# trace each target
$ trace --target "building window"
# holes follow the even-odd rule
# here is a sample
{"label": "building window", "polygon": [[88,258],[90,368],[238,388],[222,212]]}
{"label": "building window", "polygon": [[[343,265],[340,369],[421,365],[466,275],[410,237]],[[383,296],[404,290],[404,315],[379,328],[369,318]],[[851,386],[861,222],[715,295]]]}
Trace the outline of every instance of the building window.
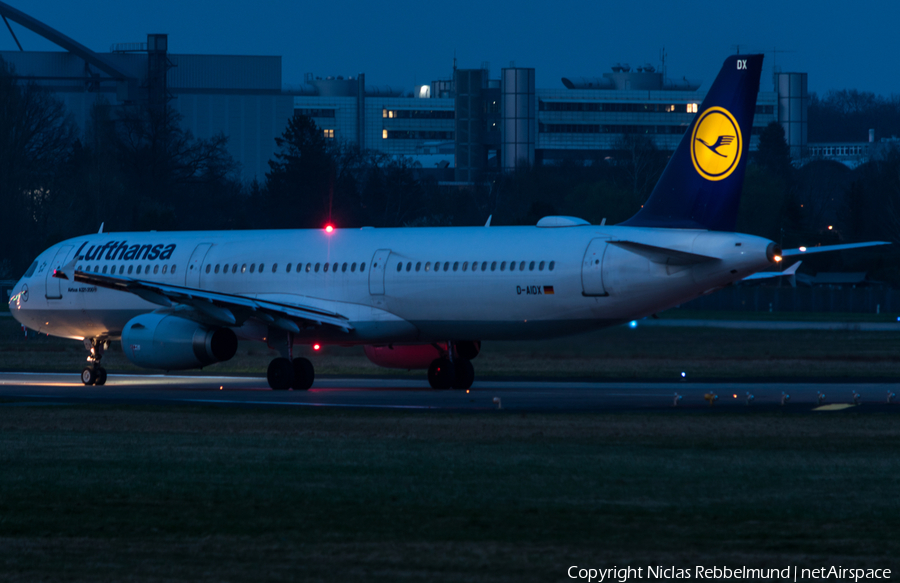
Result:
{"label": "building window", "polygon": [[696,103],[688,103],[687,106],[687,113],[697,113],[698,111],[698,104]]}
{"label": "building window", "polygon": [[388,137],[388,131],[387,129],[383,129],[382,136],[383,139],[387,139]]}
{"label": "building window", "polygon": [[323,133],[325,138],[328,139],[334,139],[334,129],[323,129]]}

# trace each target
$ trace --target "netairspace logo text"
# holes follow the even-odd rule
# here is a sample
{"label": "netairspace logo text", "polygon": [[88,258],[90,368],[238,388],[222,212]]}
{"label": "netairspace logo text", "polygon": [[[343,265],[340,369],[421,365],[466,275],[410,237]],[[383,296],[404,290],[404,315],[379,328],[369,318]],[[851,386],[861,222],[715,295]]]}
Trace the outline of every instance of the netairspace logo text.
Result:
{"label": "netairspace logo text", "polygon": [[666,567],[662,566],[634,567],[589,568],[576,566],[570,566],[567,572],[569,578],[590,583],[625,583],[630,580],[708,579],[713,580],[742,579],[764,579],[788,581],[809,580],[859,581],[864,580],[887,580],[891,578],[891,569],[844,568],[839,566],[812,568],[801,568],[791,566],[780,569],[763,569],[743,567],[735,568],[698,566],[691,568]]}

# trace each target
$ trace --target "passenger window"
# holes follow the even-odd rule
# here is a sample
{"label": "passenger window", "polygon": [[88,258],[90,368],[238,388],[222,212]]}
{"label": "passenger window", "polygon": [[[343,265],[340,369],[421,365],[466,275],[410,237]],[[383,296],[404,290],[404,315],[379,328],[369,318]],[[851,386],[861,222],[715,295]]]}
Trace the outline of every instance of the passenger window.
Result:
{"label": "passenger window", "polygon": [[402,263],[398,263],[397,266],[397,272],[400,272],[402,269]]}
{"label": "passenger window", "polygon": [[509,267],[510,271],[515,271],[516,265],[514,261],[511,261]]}
{"label": "passenger window", "polygon": [[548,266],[550,271],[553,271],[555,266],[555,261],[551,261]]}
{"label": "passenger window", "polygon": [[170,274],[175,274],[177,265],[175,264],[173,264],[170,271]]}
{"label": "passenger window", "polygon": [[338,263],[335,262],[332,266],[332,270],[333,272],[337,272],[338,267]]}
{"label": "passenger window", "polygon": [[264,268],[264,264],[261,263],[259,266],[258,272],[261,274],[262,273]]}
{"label": "passenger window", "polygon": [[246,273],[247,269],[247,265],[245,264],[244,263],[241,267],[241,273]]}
{"label": "passenger window", "polygon": [[463,262],[462,269],[463,272],[467,271],[468,263],[469,262]]}
{"label": "passenger window", "polygon": [[410,262],[408,262],[406,266],[406,271],[409,272],[411,271],[412,267],[412,263]]}
{"label": "passenger window", "polygon": [[128,273],[130,276],[133,272],[133,267],[134,266],[130,265],[128,267]]}
{"label": "passenger window", "polygon": [[[76,267],[76,271],[82,271],[82,266],[80,265]],[[25,277],[31,277],[28,275],[23,275],[23,279]],[[32,274],[34,270],[30,268],[29,268],[32,272]],[[33,263],[33,266],[37,264],[35,263],[37,262]]]}
{"label": "passenger window", "polygon": [[158,274],[159,270],[159,265],[155,265],[153,269],[153,273],[156,274]]}
{"label": "passenger window", "polygon": [[[491,263],[491,270],[492,272],[496,270],[497,264],[496,260]],[[502,267],[501,265],[501,269],[502,271]]]}
{"label": "passenger window", "polygon": [[104,265],[102,271],[103,274],[106,274],[107,272],[108,266]]}
{"label": "passenger window", "polygon": [[364,262],[360,264],[360,272],[366,271],[365,270],[365,266],[366,266],[365,262]]}
{"label": "passenger window", "polygon": [[[305,269],[308,274],[311,270],[311,263],[307,263],[306,265],[306,269]],[[299,272],[299,268],[298,266],[298,270]]]}
{"label": "passenger window", "polygon": [[450,266],[450,262],[444,262],[443,270],[446,272],[449,270]]}
{"label": "passenger window", "polygon": [[[314,271],[317,273],[319,272],[321,263],[317,263],[316,262]],[[327,267],[326,270],[327,272]]]}
{"label": "passenger window", "polygon": [[355,262],[354,261],[351,265],[351,272],[355,272],[356,271],[357,263]]}
{"label": "passenger window", "polygon": [[500,270],[503,271],[505,271],[506,266],[506,262],[504,261],[505,262],[501,262],[500,266]]}
{"label": "passenger window", "polygon": [[418,272],[420,271],[421,267],[421,262],[417,262],[415,267],[415,271]]}
{"label": "passenger window", "polygon": [[[292,264],[290,263],[288,263],[285,270],[286,273],[290,273],[291,272]],[[277,264],[276,264],[274,265],[273,266],[273,271],[274,273],[276,266],[277,268]],[[299,267],[299,263],[298,266],[298,272],[300,271]]]}
{"label": "passenger window", "polygon": [[[165,274],[167,273],[168,265],[166,264],[164,264],[162,268],[162,273]],[[207,266],[207,274],[209,271],[209,266]]]}
{"label": "passenger window", "polygon": [[545,266],[545,262],[543,261],[542,260],[539,264],[538,269],[539,267],[539,271],[543,271]]}
{"label": "passenger window", "polygon": [[124,264],[123,266],[122,264],[119,269],[119,273],[120,275],[124,274],[125,268]]}
{"label": "passenger window", "polygon": [[529,265],[529,271],[533,271],[535,267],[535,262],[533,261],[531,261]]}
{"label": "passenger window", "polygon": [[251,264],[249,269],[250,273],[254,273],[255,271],[255,264]]}
{"label": "passenger window", "polygon": [[425,266],[425,270],[426,272],[430,271],[431,262],[426,262]]}
{"label": "passenger window", "polygon": [[205,271],[208,275],[211,271],[211,267],[212,268],[211,264],[207,264]]}
{"label": "passenger window", "polygon": [[237,272],[238,268],[238,264],[234,264],[232,267],[232,272],[233,274]]}
{"label": "passenger window", "polygon": [[136,270],[136,274],[141,274],[141,272],[142,266],[138,265]]}
{"label": "passenger window", "polygon": [[439,262],[435,262],[434,269],[435,273],[436,272],[440,271],[441,263]]}
{"label": "passenger window", "polygon": [[220,265],[218,264],[216,264],[214,269],[214,273],[217,274],[219,273],[220,269]]}
{"label": "passenger window", "polygon": [[[274,263],[272,267],[272,273],[276,273],[277,271],[277,263]],[[288,272],[289,274],[290,270],[291,264],[287,264],[286,268],[286,272]]]}
{"label": "passenger window", "polygon": [[342,272],[346,272],[348,267],[348,265],[346,262],[342,264],[341,270]]}
{"label": "passenger window", "polygon": [[485,261],[486,262],[482,262],[481,269],[483,271],[487,271],[487,262]]}
{"label": "passenger window", "polygon": [[459,264],[459,262],[454,262],[453,266],[453,270],[454,272],[458,270]]}
{"label": "passenger window", "polygon": [[526,263],[525,261],[521,261],[519,266],[519,270],[522,271],[524,271]]}
{"label": "passenger window", "polygon": [[323,270],[326,274],[329,270],[329,268],[330,264],[326,263],[324,265],[324,270]]}

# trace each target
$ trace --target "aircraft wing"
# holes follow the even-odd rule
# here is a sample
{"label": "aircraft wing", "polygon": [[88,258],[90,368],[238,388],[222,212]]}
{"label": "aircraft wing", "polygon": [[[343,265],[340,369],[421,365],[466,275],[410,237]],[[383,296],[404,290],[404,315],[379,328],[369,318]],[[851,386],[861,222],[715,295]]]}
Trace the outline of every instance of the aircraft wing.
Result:
{"label": "aircraft wing", "polygon": [[66,273],[68,269],[54,271],[53,277],[73,280],[77,282],[133,294],[147,301],[164,307],[185,306],[196,312],[197,320],[215,324],[231,326],[240,325],[250,317],[281,329],[295,333],[306,327],[329,326],[348,332],[353,328],[348,319],[341,314],[313,307],[251,298],[244,296],[152,282],[127,277],[84,272],[75,270]]}
{"label": "aircraft wing", "polygon": [[837,251],[851,249],[891,244],[890,242],[876,241],[868,242],[810,247],[802,247],[794,249],[783,250],[782,257],[791,257],[816,253]]}

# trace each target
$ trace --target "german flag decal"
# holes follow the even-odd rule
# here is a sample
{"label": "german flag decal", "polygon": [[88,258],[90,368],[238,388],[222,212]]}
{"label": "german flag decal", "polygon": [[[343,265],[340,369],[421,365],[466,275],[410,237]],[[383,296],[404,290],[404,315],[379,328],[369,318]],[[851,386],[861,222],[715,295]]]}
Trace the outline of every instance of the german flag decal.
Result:
{"label": "german flag decal", "polygon": [[554,290],[553,286],[543,286],[543,291],[545,295],[552,295],[554,294]]}

